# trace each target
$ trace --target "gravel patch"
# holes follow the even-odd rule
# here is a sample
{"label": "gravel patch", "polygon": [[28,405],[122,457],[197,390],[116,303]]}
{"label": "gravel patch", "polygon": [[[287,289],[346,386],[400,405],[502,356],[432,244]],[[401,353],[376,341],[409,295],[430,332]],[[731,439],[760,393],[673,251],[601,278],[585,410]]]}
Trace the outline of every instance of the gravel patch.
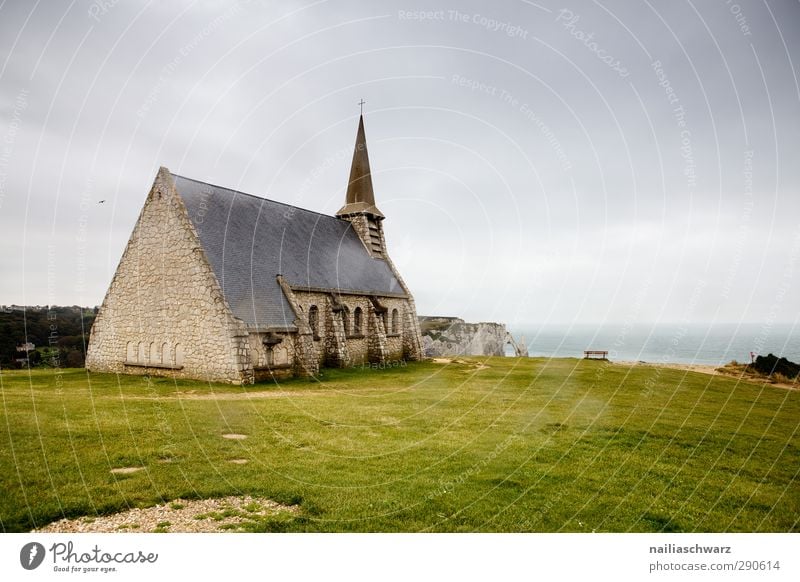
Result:
{"label": "gravel patch", "polygon": [[110,515],[93,517],[87,516],[75,519],[63,519],[31,531],[34,533],[132,533],[139,532],[150,533],[154,532],[173,533],[217,533],[229,531],[241,531],[244,524],[283,513],[297,514],[300,507],[282,505],[272,500],[247,496],[233,496],[217,499],[189,500],[177,499],[165,504],[142,509],[137,508]]}

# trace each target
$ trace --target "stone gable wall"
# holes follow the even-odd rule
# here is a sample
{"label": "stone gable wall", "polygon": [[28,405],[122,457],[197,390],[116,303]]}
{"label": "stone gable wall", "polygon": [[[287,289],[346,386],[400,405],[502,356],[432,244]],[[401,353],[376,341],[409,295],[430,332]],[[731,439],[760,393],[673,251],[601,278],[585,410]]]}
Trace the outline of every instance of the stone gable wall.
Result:
{"label": "stone gable wall", "polygon": [[87,353],[86,367],[92,371],[163,375],[236,383],[251,382],[253,377],[247,328],[242,322],[233,316],[219,286],[168,172],[162,168],[149,194],[93,326]]}

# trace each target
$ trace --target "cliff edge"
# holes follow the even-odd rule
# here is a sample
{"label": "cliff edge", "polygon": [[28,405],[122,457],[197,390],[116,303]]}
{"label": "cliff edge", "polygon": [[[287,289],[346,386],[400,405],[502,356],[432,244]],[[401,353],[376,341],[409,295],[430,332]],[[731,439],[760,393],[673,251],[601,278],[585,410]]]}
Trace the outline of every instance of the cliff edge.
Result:
{"label": "cliff edge", "polygon": [[438,316],[420,316],[419,319],[422,336],[424,356],[428,357],[451,356],[505,356],[505,345],[511,344],[516,357],[528,357],[528,351],[523,337],[518,342],[506,328],[505,324],[492,322],[468,323],[459,318]]}

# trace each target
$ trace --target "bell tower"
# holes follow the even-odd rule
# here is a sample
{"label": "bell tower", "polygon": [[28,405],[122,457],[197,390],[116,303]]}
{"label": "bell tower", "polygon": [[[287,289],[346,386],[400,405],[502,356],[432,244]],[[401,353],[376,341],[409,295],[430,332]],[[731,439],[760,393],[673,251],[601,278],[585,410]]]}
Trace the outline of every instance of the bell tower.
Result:
{"label": "bell tower", "polygon": [[383,236],[382,223],[385,217],[378,209],[375,204],[374,194],[364,128],[363,114],[360,116],[348,185],[345,205],[337,212],[336,216],[349,221],[371,255],[376,258],[386,258],[385,240]]}

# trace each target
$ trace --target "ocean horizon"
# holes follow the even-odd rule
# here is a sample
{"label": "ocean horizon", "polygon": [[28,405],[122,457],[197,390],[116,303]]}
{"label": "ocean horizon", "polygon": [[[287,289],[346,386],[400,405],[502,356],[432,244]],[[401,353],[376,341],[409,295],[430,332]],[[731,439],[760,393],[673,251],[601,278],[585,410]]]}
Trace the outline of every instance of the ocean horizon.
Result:
{"label": "ocean horizon", "polygon": [[651,323],[628,324],[525,324],[508,327],[517,342],[523,337],[531,357],[583,357],[584,350],[607,350],[611,361],[642,361],[652,363],[673,363],[723,365],[731,361],[750,362],[750,352],[760,355],[774,354],[800,363],[800,326],[792,324],[722,323],[709,324]]}

